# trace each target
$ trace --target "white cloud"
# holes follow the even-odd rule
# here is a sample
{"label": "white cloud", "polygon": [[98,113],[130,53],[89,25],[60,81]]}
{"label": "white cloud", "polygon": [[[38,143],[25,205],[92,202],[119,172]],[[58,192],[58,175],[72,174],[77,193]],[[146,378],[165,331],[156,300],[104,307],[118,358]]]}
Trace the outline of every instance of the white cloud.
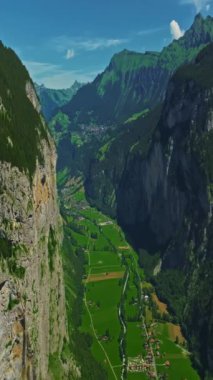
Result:
{"label": "white cloud", "polygon": [[154,28],[146,29],[142,30],[137,33],[138,36],[143,36],[157,33],[161,31],[165,30],[165,27],[156,27],[158,28]]}
{"label": "white cloud", "polygon": [[72,38],[68,36],[60,36],[55,38],[50,42],[50,43],[53,49],[55,49],[59,52],[67,51],[69,49],[70,51],[70,46],[71,46],[77,50],[92,51],[104,49],[117,46],[124,44],[129,41],[126,39],[122,39],[116,38],[112,39],[100,38],[96,38],[86,39],[79,37]]}
{"label": "white cloud", "polygon": [[184,35],[184,31],[182,30],[181,29],[178,23],[176,22],[178,21],[172,20],[170,23],[170,31],[172,35],[173,39],[177,40]]}
{"label": "white cloud", "polygon": [[99,49],[103,49],[118,46],[127,42],[127,40],[117,39],[96,39],[92,40],[92,39],[90,40],[82,41],[76,44],[80,47],[88,51],[93,51]]}
{"label": "white cloud", "polygon": [[73,58],[74,58],[75,54],[75,51],[72,49],[67,49],[66,55],[66,59],[69,60]]}
{"label": "white cloud", "polygon": [[46,63],[33,61],[23,61],[28,70],[32,78],[35,82],[39,84],[43,84],[47,87],[57,89],[66,88],[72,85],[72,83],[76,80],[83,83],[91,82],[99,73],[103,71],[103,69],[87,72],[79,70],[68,70],[64,69],[59,65],[55,65],[50,63]]}
{"label": "white cloud", "polygon": [[210,2],[211,4],[212,0],[181,0],[181,4],[190,4],[194,5],[197,13],[201,12],[203,10],[209,11],[210,9]]}
{"label": "white cloud", "polygon": [[24,60],[23,62],[29,71],[30,75],[33,77],[38,77],[42,76],[47,73],[52,72],[54,72],[58,70],[58,66],[53,64],[42,62],[32,61],[28,61]]}

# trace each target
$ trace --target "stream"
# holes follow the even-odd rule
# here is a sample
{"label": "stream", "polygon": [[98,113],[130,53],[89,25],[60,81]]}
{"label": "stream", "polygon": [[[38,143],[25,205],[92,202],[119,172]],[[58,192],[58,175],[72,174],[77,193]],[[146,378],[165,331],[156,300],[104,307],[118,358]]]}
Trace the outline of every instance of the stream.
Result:
{"label": "stream", "polygon": [[[122,304],[120,303],[119,309],[118,313],[119,317],[122,327],[122,336],[120,342],[120,346],[122,357],[122,365],[121,380],[123,380],[126,368],[126,357],[123,345],[127,330],[125,321],[124,320],[122,316],[122,312],[121,310]],[[122,295],[122,297],[124,297],[126,290],[127,285],[129,278],[129,272],[128,270],[124,285]]]}

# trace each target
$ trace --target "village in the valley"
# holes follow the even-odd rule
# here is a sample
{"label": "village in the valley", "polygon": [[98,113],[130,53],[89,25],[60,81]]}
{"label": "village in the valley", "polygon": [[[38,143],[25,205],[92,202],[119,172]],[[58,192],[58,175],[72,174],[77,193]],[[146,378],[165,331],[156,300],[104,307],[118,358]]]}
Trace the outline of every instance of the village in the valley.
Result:
{"label": "village in the valley", "polygon": [[[154,338],[154,336],[151,332],[149,333],[147,338],[145,333],[144,338],[146,343],[144,344],[145,354],[144,356],[138,356],[134,358],[128,358],[128,372],[142,372],[146,374],[151,379],[155,379],[156,377],[156,369],[155,358],[159,358],[163,359],[165,355],[161,354],[160,351],[160,342],[158,339]],[[163,366],[166,368],[169,368],[171,364],[170,361],[166,360],[163,364],[157,364]]]}
{"label": "village in the valley", "polygon": [[[144,350],[145,354],[144,356],[140,355],[134,358],[128,358],[128,372],[142,372],[146,374],[150,379],[156,379],[156,366],[158,365],[163,366],[168,369],[171,364],[169,360],[162,360],[165,358],[165,354],[160,354],[160,344],[161,344],[160,340],[155,337],[154,328],[154,323],[150,326],[150,330],[147,332],[145,329],[143,324],[140,326],[142,333],[143,338],[145,342],[144,345]],[[164,361],[162,364],[156,364],[156,358],[161,359],[161,361]]]}

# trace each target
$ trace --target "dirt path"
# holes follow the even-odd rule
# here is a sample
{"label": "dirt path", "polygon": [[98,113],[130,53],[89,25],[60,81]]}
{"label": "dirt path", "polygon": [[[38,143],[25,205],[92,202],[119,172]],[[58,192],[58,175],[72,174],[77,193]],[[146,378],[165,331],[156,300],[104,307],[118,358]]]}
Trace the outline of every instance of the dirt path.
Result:
{"label": "dirt path", "polygon": [[123,278],[124,274],[124,272],[104,272],[106,273],[93,274],[89,274],[87,279],[84,281],[87,283],[94,282],[105,281],[113,279],[118,279]]}

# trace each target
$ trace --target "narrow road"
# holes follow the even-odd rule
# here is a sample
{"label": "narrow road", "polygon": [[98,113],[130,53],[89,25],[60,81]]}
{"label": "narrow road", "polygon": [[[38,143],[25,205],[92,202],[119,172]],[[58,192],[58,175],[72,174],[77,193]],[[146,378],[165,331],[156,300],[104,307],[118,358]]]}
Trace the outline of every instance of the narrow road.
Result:
{"label": "narrow road", "polygon": [[[155,378],[158,380],[158,376],[156,364],[155,358],[153,350],[152,345],[150,345],[151,352],[153,360],[153,367],[155,375]],[[138,270],[138,264],[135,259],[134,254],[133,256],[135,267],[136,272],[139,282],[140,283],[141,283],[141,279]],[[141,315],[143,327],[147,337],[147,339],[149,338],[148,333],[145,322],[143,314]],[[143,293],[142,288],[140,285],[141,301],[143,298]]]}

